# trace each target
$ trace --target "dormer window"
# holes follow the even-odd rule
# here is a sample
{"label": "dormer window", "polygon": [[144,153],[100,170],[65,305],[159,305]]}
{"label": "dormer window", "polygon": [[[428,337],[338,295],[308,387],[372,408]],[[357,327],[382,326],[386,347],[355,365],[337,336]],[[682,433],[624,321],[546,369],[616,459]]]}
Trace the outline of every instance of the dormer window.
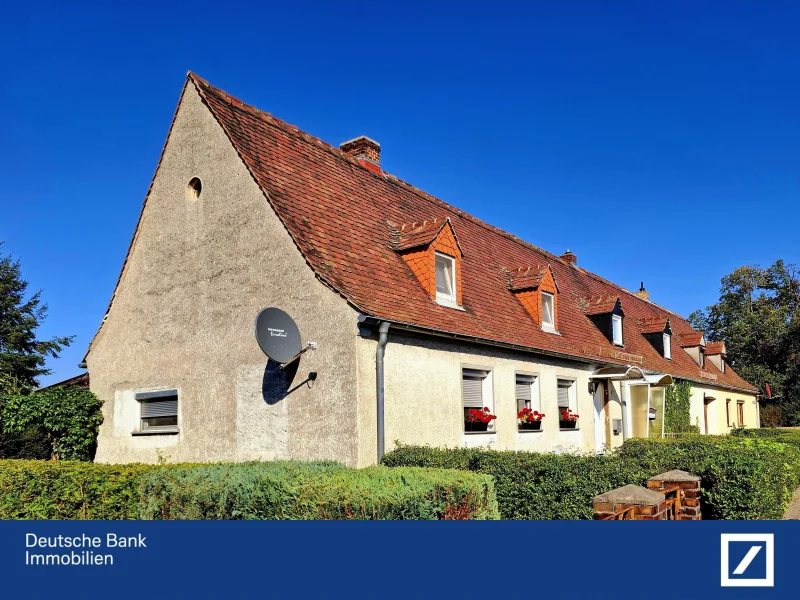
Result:
{"label": "dormer window", "polygon": [[580,304],[587,315],[607,340],[614,345],[620,347],[624,345],[623,329],[624,325],[624,313],[619,295],[597,295],[580,299]]}
{"label": "dormer window", "polygon": [[435,252],[435,259],[436,285],[436,300],[452,303],[456,303],[455,258],[438,252]]}
{"label": "dormer window", "polygon": [[699,356],[700,360],[699,365],[703,369],[705,365],[705,356],[704,351],[701,347],[699,350]]}
{"label": "dormer window", "polygon": [[645,317],[638,319],[639,330],[642,334],[650,343],[657,352],[667,360],[672,360],[671,344],[672,332],[669,317],[663,316],[655,316]]}
{"label": "dormer window", "polygon": [[721,369],[720,369],[722,373],[725,373],[725,359],[723,358],[721,358]]}
{"label": "dormer window", "polygon": [[462,295],[461,270],[463,255],[461,247],[449,218],[436,218],[403,225],[391,230],[391,245],[401,256],[426,293],[439,305],[462,311]]}
{"label": "dormer window", "polygon": [[542,328],[547,331],[555,332],[554,303],[554,295],[547,292],[541,292],[541,304]]}
{"label": "dormer window", "polygon": [[612,330],[613,342],[615,345],[622,346],[623,344],[623,324],[622,317],[618,315],[612,315]]}
{"label": "dormer window", "polygon": [[557,334],[558,330],[559,317],[558,298],[559,290],[549,265],[545,266],[539,265],[535,267],[524,267],[508,273],[510,281],[510,289],[530,316],[545,332]]}

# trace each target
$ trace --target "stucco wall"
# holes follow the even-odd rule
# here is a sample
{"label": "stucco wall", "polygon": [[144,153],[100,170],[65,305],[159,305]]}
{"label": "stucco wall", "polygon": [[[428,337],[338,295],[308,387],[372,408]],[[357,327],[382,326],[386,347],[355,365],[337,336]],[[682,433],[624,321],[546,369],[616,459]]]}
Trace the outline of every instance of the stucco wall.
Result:
{"label": "stucco wall", "polygon": [[701,433],[705,433],[704,416],[704,396],[716,398],[708,405],[708,433],[713,435],[718,434],[727,434],[733,428],[728,426],[726,416],[726,400],[730,400],[730,407],[731,423],[737,424],[737,402],[743,402],[744,427],[758,427],[758,408],[755,396],[723,389],[714,388],[693,383],[692,388],[690,409],[691,413],[691,421],[693,425],[699,425]]}
{"label": "stucco wall", "polygon": [[[593,398],[588,389],[591,366],[455,343],[430,340],[395,334],[391,330],[385,356],[385,422],[386,450],[391,451],[396,440],[402,443],[444,447],[485,446],[492,448],[537,451],[590,451],[595,449],[593,417]],[[461,388],[461,371],[464,367],[491,369],[492,409],[497,418],[493,423],[496,433],[492,435],[471,435],[463,433],[463,414]],[[360,434],[359,465],[373,464],[376,459],[375,357],[376,343],[375,338],[362,338],[358,344],[359,381],[361,402],[359,414]],[[538,375],[542,410],[546,415],[541,432],[518,432],[516,418],[517,410],[515,386],[517,372]],[[579,431],[559,431],[557,400],[557,381],[560,377],[576,379],[577,412],[581,417]]]}
{"label": "stucco wall", "polygon": [[[156,461],[160,456],[169,461],[204,461],[295,458],[304,459],[324,458],[357,463],[356,314],[343,299],[317,280],[191,83],[187,88],[143,215],[137,238],[108,317],[87,358],[92,390],[105,402],[97,458],[101,462]],[[275,368],[265,375],[267,361],[254,340],[254,320],[261,307],[280,306],[296,319],[305,340],[317,341],[320,348],[303,356],[297,372],[286,382]],[[179,435],[132,436],[139,423],[139,407],[134,392],[172,387],[179,390]],[[200,199],[186,200],[185,189],[192,176],[203,180]],[[319,376],[311,388],[301,383],[312,370]],[[280,390],[297,388],[284,398]]]}

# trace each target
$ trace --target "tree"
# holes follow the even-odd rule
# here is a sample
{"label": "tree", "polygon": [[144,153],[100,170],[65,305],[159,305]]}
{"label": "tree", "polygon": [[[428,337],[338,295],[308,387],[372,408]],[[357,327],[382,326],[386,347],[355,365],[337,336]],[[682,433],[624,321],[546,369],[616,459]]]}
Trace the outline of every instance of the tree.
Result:
{"label": "tree", "polygon": [[57,358],[60,351],[71,343],[73,337],[55,337],[49,340],[41,340],[37,338],[36,331],[46,317],[47,306],[41,303],[40,292],[36,292],[26,299],[28,282],[22,279],[20,264],[9,256],[0,254],[0,394],[8,393],[10,388],[18,388],[26,394],[36,388],[36,378],[51,373],[44,365],[48,356]]}
{"label": "tree", "polygon": [[689,321],[696,329],[704,331],[708,338],[725,342],[730,365],[744,378],[755,385],[766,396],[766,384],[770,385],[779,413],[778,417],[784,425],[800,425],[800,315],[797,310],[800,305],[800,281],[796,267],[779,260],[765,270],[757,266],[740,267],[722,279],[719,300],[705,310],[696,311],[689,316]]}

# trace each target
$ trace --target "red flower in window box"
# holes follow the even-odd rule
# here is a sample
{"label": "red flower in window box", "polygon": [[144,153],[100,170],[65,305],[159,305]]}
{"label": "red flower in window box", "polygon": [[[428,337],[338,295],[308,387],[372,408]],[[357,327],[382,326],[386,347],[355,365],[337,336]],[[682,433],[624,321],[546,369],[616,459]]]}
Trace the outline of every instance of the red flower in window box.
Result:
{"label": "red flower in window box", "polygon": [[497,417],[490,413],[489,407],[485,407],[481,410],[477,409],[470,409],[465,416],[465,431],[488,431],[488,424]]}
{"label": "red flower in window box", "polygon": [[541,430],[541,420],[545,417],[545,413],[540,413],[529,408],[524,408],[518,413],[519,429],[524,430]]}
{"label": "red flower in window box", "polygon": [[577,425],[577,421],[580,416],[569,409],[563,409],[560,413],[560,427],[563,429],[575,429]]}

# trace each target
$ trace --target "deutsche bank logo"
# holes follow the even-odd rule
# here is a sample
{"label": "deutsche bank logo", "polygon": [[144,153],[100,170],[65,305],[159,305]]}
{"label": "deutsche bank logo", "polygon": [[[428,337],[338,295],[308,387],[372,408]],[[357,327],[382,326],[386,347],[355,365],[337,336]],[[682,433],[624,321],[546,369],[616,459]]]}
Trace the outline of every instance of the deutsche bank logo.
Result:
{"label": "deutsche bank logo", "polygon": [[774,587],[774,534],[721,534],[721,587]]}

